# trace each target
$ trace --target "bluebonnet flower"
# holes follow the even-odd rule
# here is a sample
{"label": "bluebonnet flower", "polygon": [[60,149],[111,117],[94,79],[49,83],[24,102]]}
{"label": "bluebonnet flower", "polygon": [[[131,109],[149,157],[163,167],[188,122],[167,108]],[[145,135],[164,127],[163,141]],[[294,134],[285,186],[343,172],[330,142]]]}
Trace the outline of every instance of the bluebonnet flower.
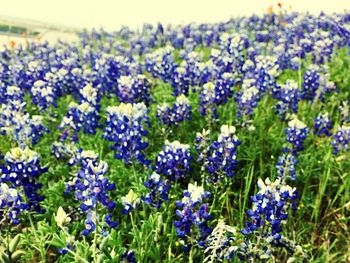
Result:
{"label": "bluebonnet flower", "polygon": [[52,150],[51,152],[53,156],[57,159],[68,159],[68,165],[72,166],[79,162],[80,158],[80,154],[83,150],[77,146],[78,139],[78,135],[76,131],[79,130],[74,122],[73,117],[68,115],[70,117],[64,116],[62,119],[61,123],[58,128],[62,131],[59,141],[55,141],[51,146]]}
{"label": "bluebonnet flower", "polygon": [[209,60],[205,62],[198,62],[195,67],[194,66],[193,72],[195,76],[196,81],[197,81],[196,85],[201,86],[211,81],[218,73],[217,74],[218,69],[214,64],[212,60]]}
{"label": "bluebonnet flower", "polygon": [[44,196],[41,196],[38,191],[42,188],[42,184],[38,182],[38,179],[41,174],[45,173],[48,169],[47,167],[43,168],[40,164],[40,158],[39,154],[31,150],[28,147],[23,150],[20,148],[14,148],[10,150],[12,151],[6,153],[5,157],[6,165],[2,166],[2,174],[0,177],[0,182],[7,183],[11,187],[15,188],[19,193],[23,194],[24,200],[26,204],[25,210],[33,210],[39,213],[45,212],[40,207],[39,203],[44,200]]}
{"label": "bluebonnet flower", "polygon": [[81,167],[87,167],[87,166],[90,162],[95,163],[97,160],[98,162],[98,154],[91,150],[82,150],[79,155],[79,160],[81,163]]}
{"label": "bluebonnet flower", "polygon": [[338,89],[333,81],[330,81],[330,75],[328,72],[328,68],[326,67],[324,67],[324,73],[320,75],[320,85],[317,91],[316,92],[316,96],[314,99],[314,104],[317,100],[324,101],[324,97],[326,93],[331,93],[338,92]]}
{"label": "bluebonnet flower", "polygon": [[330,119],[328,112],[324,113],[325,114],[320,113],[317,118],[314,119],[314,134],[316,134],[319,136],[325,135],[326,136],[331,136],[332,134],[330,130],[333,128],[331,124]]}
{"label": "bluebonnet flower", "polygon": [[183,56],[184,60],[182,61],[180,66],[186,69],[186,72],[187,78],[189,81],[190,86],[194,86],[198,82],[197,78],[196,69],[199,63],[201,63],[200,55],[198,52],[190,50],[189,52],[185,51]]}
{"label": "bluebonnet flower", "polygon": [[219,78],[216,82],[215,85],[215,103],[218,105],[222,105],[226,103],[227,103],[228,99],[232,97],[233,95],[233,90],[232,90],[235,83],[234,78],[232,73],[230,73],[224,72]]}
{"label": "bluebonnet flower", "polygon": [[126,250],[121,256],[121,262],[124,263],[124,262],[127,263],[135,263],[136,261],[135,255],[133,254],[135,254],[133,250]]}
{"label": "bluebonnet flower", "polygon": [[52,150],[51,152],[53,156],[57,159],[68,159],[68,165],[72,166],[78,163],[80,158],[79,159],[80,152],[81,154],[82,149],[78,148],[74,142],[54,142],[52,145]]}
{"label": "bluebonnet flower", "polygon": [[144,102],[147,106],[152,100],[150,96],[151,83],[150,81],[145,75],[141,74],[137,74],[134,78],[133,84],[134,102],[135,103],[140,102]]}
{"label": "bluebonnet flower", "polygon": [[170,142],[165,140],[165,145],[160,153],[156,156],[156,165],[155,169],[157,173],[167,176],[171,181],[178,180],[187,177],[187,173],[189,173],[191,169],[190,168],[190,162],[193,158],[190,154],[190,146],[187,144],[182,144],[178,141]]}
{"label": "bluebonnet flower", "polygon": [[233,95],[233,91],[232,89],[235,83],[233,77],[232,73],[223,73],[220,78],[215,81],[215,83],[209,82],[203,85],[201,92],[199,96],[200,101],[200,105],[199,112],[204,116],[208,114],[212,114],[212,117],[217,118],[216,109],[218,105],[222,105],[226,103]]}
{"label": "bluebonnet flower", "polygon": [[80,103],[82,104],[86,103],[95,108],[95,109],[99,109],[99,103],[101,98],[100,98],[101,96],[98,88],[94,88],[91,84],[88,84],[78,91],[80,91]]}
{"label": "bluebonnet flower", "polygon": [[1,217],[0,224],[4,224],[8,218],[12,223],[17,224],[19,223],[19,216],[23,211],[27,209],[27,205],[26,204],[22,202],[22,199],[19,193],[15,187],[11,187],[6,183],[2,183],[1,181],[0,186],[0,219]]}
{"label": "bluebonnet flower", "polygon": [[49,133],[50,131],[43,125],[43,121],[44,117],[40,115],[33,115],[31,119],[30,126],[31,134],[30,134],[32,145],[34,145],[38,143],[39,139],[40,138],[44,136],[44,133]]}
{"label": "bluebonnet flower", "polygon": [[170,81],[175,67],[175,60],[173,52],[174,52],[174,48],[171,46],[167,46],[165,47],[156,49],[153,53],[146,54],[145,58],[145,62],[146,70],[151,73],[154,78],[161,77],[162,80],[166,83]]}
{"label": "bluebonnet flower", "polygon": [[204,157],[203,153],[205,153],[205,148],[206,150],[209,145],[210,141],[210,136],[209,138],[210,132],[211,131],[203,129],[202,132],[198,132],[196,133],[196,137],[195,146],[197,151],[200,154],[199,161],[202,161]]}
{"label": "bluebonnet flower", "polygon": [[244,123],[249,122],[249,118],[252,114],[255,107],[256,109],[259,98],[259,91],[255,85],[254,86],[255,80],[249,79],[244,79],[241,91],[237,92],[235,98],[236,103],[237,107],[237,117],[241,117],[242,118]]}
{"label": "bluebonnet flower", "polygon": [[[67,114],[63,118],[59,128],[65,132],[69,131],[69,132],[73,131],[77,133],[82,130],[84,133],[91,134],[95,134],[96,130],[99,126],[98,122],[99,118],[98,114],[100,97],[98,89],[94,88],[89,84],[80,90],[80,105],[72,101],[68,106],[68,110]],[[77,134],[71,135],[75,137],[73,141],[77,141]]]}
{"label": "bluebonnet flower", "polygon": [[149,161],[145,159],[143,151],[148,145],[144,138],[148,131],[143,128],[145,124],[149,124],[149,119],[147,115],[148,111],[144,103],[133,104],[126,104],[122,103],[118,106],[110,106],[106,108],[107,117],[106,126],[103,137],[115,143],[111,148],[116,150],[117,152],[115,156],[118,159],[122,159],[126,163],[132,163],[135,159],[142,164],[148,165]]}
{"label": "bluebonnet flower", "polygon": [[267,177],[264,183],[260,178],[257,184],[259,189],[258,193],[250,198],[253,204],[253,208],[247,211],[247,215],[251,220],[246,223],[246,227],[241,230],[241,234],[248,236],[252,234],[260,235],[260,238],[264,239],[267,243],[274,244],[278,243],[282,236],[281,235],[283,223],[288,219],[288,212],[289,208],[296,209],[298,195],[296,189],[281,183],[281,178],[271,182]]}
{"label": "bluebonnet flower", "polygon": [[95,134],[98,126],[98,121],[99,117],[95,107],[91,106],[88,102],[84,102],[81,104],[77,104],[73,102],[69,104],[68,108],[68,112],[66,116],[67,118],[71,119],[71,122],[75,124],[72,126],[75,131],[78,132],[81,130],[88,134]]}
{"label": "bluebonnet flower", "polygon": [[[110,54],[102,53],[101,57],[100,57],[94,61],[94,65],[92,73],[93,73],[93,77],[94,81],[101,90],[101,92],[107,95],[111,93],[117,93],[117,86],[118,80],[122,75],[126,75],[130,74],[129,59],[123,56]],[[94,54],[90,51],[91,55]]]}
{"label": "bluebonnet flower", "polygon": [[189,91],[190,84],[190,79],[187,73],[187,71],[185,67],[181,67],[181,66],[175,69],[173,74],[172,75],[172,79],[173,95],[176,96],[183,94],[187,96]]}
{"label": "bluebonnet flower", "polygon": [[206,151],[207,159],[204,164],[206,168],[210,175],[207,179],[207,181],[216,183],[217,181],[225,176],[225,174],[230,177],[234,176],[234,171],[238,162],[236,158],[237,156],[237,148],[240,143],[238,138],[235,133],[236,130],[234,126],[222,125],[220,131],[220,133],[217,140],[212,143]]}
{"label": "bluebonnet flower", "polygon": [[163,180],[161,176],[155,172],[152,173],[152,174],[148,176],[148,181],[144,182],[144,184],[150,191],[145,195],[147,196],[142,196],[142,200],[147,204],[151,205],[159,209],[161,205],[163,202],[168,200],[169,191],[171,186],[168,181],[169,180]]}
{"label": "bluebonnet flower", "polygon": [[156,116],[159,120],[160,125],[162,123],[166,125],[170,125],[174,123],[173,118],[174,120],[173,111],[169,104],[165,102],[157,106],[156,111],[157,109]]}
{"label": "bluebonnet flower", "polygon": [[140,75],[132,76],[121,76],[118,80],[118,95],[119,101],[123,102],[124,103],[136,103],[143,102],[147,105],[149,104],[150,100],[150,96],[149,92],[150,92],[151,85],[146,76],[144,75],[138,74]]}
{"label": "bluebonnet flower", "polygon": [[204,190],[203,186],[197,186],[197,183],[193,184],[189,184],[188,189],[184,191],[182,200],[175,203],[177,207],[176,214],[178,219],[174,221],[174,225],[178,236],[181,239],[179,243],[183,245],[183,249],[187,252],[189,251],[195,240],[193,240],[189,237],[194,237],[200,247],[204,247],[206,238],[211,232],[213,230],[208,226],[208,222],[212,217],[209,213],[208,204],[205,203],[203,204],[204,199],[207,199],[210,195],[210,193]]}
{"label": "bluebonnet flower", "polygon": [[334,135],[333,135],[331,144],[333,147],[333,153],[336,154],[340,151],[347,151],[349,150],[350,140],[350,127],[348,126],[343,125],[343,126],[338,127],[337,130]]}
{"label": "bluebonnet flower", "polygon": [[295,166],[297,163],[295,156],[289,153],[287,153],[280,156],[279,155],[278,161],[276,165],[277,173],[277,177],[284,181],[288,178],[291,178],[292,180],[296,180],[296,173]]}
{"label": "bluebonnet flower", "polygon": [[171,125],[178,126],[179,123],[185,121],[186,119],[189,120],[191,119],[191,109],[190,102],[186,96],[185,95],[181,95],[176,98],[176,101],[172,108],[169,107],[167,103],[157,106],[157,116],[160,120],[160,123],[171,126]]}
{"label": "bluebonnet flower", "polygon": [[236,232],[236,228],[226,225],[222,219],[220,219],[210,235],[206,238],[207,246],[204,252],[208,254],[204,260],[204,262],[208,262],[213,263],[218,261],[222,261],[226,260],[233,259],[236,252],[239,246],[233,244],[235,240]]}
{"label": "bluebonnet flower", "polygon": [[31,89],[32,100],[34,104],[39,106],[40,110],[43,111],[50,106],[56,106],[56,95],[53,89],[53,87],[49,86],[46,82],[42,80],[37,80],[39,81],[34,82],[33,86]]}
{"label": "bluebonnet flower", "polygon": [[33,85],[34,81],[43,78],[46,71],[45,68],[46,64],[42,59],[38,59],[36,60],[30,61],[27,66],[26,77],[26,87]]}
{"label": "bluebonnet flower", "polygon": [[25,110],[26,103],[19,100],[15,100],[14,101],[10,101],[6,104],[3,104],[0,110],[0,127],[2,134],[6,134],[12,137],[13,140],[18,143],[21,148],[25,148],[27,146],[34,145],[38,142],[39,138],[49,131],[42,123],[43,117],[39,115],[30,116]]}
{"label": "bluebonnet flower", "polygon": [[70,109],[75,109],[77,105],[76,103],[70,103],[68,107],[69,109],[67,116],[63,116],[62,120],[59,126],[58,125],[58,129],[62,131],[62,133],[60,137],[60,142],[69,141],[76,143],[78,142],[78,136],[77,131],[79,131],[79,129],[77,126],[71,113],[76,110],[72,110]]}
{"label": "bluebonnet flower", "polygon": [[214,83],[210,82],[209,82],[205,84],[204,84],[200,94],[199,97],[200,101],[200,105],[199,112],[204,116],[208,114],[212,114],[215,119],[217,115],[214,100],[215,102],[215,87]]}
{"label": "bluebonnet flower", "polygon": [[204,35],[204,36],[203,40],[206,47],[211,47],[213,45],[214,41],[214,32],[211,30],[207,30]]}
{"label": "bluebonnet flower", "polygon": [[67,242],[66,247],[62,248],[60,248],[57,250],[59,254],[64,255],[66,255],[70,249],[71,250],[72,250],[72,246],[69,242],[68,244]]}
{"label": "bluebonnet flower", "polygon": [[[322,39],[317,40],[314,44],[313,49],[313,63],[317,63],[322,64],[328,62],[326,61],[330,61],[331,55],[333,53],[334,41],[331,41],[333,37],[328,34],[330,33],[324,31],[323,34]],[[329,36],[325,36],[325,34],[327,35]]]}
{"label": "bluebonnet flower", "polygon": [[307,136],[309,132],[309,130],[305,124],[296,118],[294,118],[294,119],[288,122],[288,128],[286,128],[285,132],[287,136],[286,141],[290,143],[291,145],[291,150],[294,155],[296,155],[298,151],[302,150],[303,146],[302,145]]}
{"label": "bluebonnet flower", "polygon": [[121,199],[124,206],[122,213],[124,214],[128,214],[129,213],[133,210],[139,205],[141,200],[140,199],[137,195],[137,193],[136,195],[132,189],[131,189],[127,195],[122,197]]}
{"label": "bluebonnet flower", "polygon": [[299,90],[297,82],[293,80],[287,80],[283,85],[275,87],[273,90],[274,95],[279,101],[275,106],[274,108],[277,114],[284,120],[289,109],[292,113],[297,113],[298,109],[298,104],[300,95],[299,94]]}
{"label": "bluebonnet flower", "polygon": [[301,98],[306,100],[313,101],[316,95],[316,91],[317,91],[320,85],[320,75],[318,71],[320,69],[315,65],[311,65],[306,71],[303,76],[303,81],[301,94]]}
{"label": "bluebonnet flower", "polygon": [[[85,230],[83,231],[83,235],[87,235],[95,230],[96,226],[96,220],[98,220],[96,213],[96,206],[99,204],[107,208],[108,211],[113,211],[117,204],[109,199],[108,192],[115,189],[115,185],[109,182],[108,178],[104,176],[108,170],[108,166],[106,162],[102,161],[90,161],[86,166],[81,168],[78,172],[66,185],[66,193],[73,192],[76,200],[80,202],[80,209],[88,215],[85,224]],[[105,222],[111,227],[116,227],[117,223],[111,220],[111,215],[108,213],[105,217]]]}
{"label": "bluebonnet flower", "polygon": [[16,101],[20,101],[23,102],[24,98],[24,94],[23,90],[16,86],[7,86],[5,95],[4,102]]}

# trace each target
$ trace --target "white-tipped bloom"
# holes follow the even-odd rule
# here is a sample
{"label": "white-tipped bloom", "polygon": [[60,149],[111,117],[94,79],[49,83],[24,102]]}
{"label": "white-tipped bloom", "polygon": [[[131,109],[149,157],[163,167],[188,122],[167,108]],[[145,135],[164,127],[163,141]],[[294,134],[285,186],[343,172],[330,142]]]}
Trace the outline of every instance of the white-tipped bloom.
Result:
{"label": "white-tipped bloom", "polygon": [[57,213],[55,217],[55,220],[57,224],[60,228],[63,228],[63,226],[65,223],[69,223],[71,220],[71,219],[66,213],[62,207],[60,206],[57,211]]}

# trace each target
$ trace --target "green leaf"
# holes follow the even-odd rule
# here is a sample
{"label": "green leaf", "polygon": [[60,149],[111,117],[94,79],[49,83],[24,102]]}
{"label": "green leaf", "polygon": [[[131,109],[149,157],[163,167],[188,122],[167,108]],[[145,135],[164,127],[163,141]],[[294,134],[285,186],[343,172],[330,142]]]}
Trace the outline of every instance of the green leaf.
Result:
{"label": "green leaf", "polygon": [[18,234],[10,241],[9,246],[9,252],[12,253],[15,251],[20,241],[21,236],[19,235],[21,234]]}

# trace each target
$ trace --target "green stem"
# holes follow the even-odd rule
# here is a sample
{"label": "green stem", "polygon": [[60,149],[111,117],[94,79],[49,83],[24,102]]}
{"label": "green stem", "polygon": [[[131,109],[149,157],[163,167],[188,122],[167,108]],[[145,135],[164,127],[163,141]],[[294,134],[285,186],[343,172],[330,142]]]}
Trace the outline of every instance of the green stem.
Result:
{"label": "green stem", "polygon": [[39,252],[41,256],[42,262],[45,263],[46,263],[45,250],[41,243],[42,243],[37,234],[37,231],[32,219],[30,212],[28,212],[28,218],[31,226],[33,230],[34,236],[36,240],[36,242],[40,244],[39,246],[40,248]]}
{"label": "green stem", "polygon": [[94,234],[94,248],[93,252],[94,262],[97,263],[97,235],[99,223],[98,216],[98,209],[97,211],[98,204],[96,204],[95,209],[96,222],[95,222],[96,224]]}

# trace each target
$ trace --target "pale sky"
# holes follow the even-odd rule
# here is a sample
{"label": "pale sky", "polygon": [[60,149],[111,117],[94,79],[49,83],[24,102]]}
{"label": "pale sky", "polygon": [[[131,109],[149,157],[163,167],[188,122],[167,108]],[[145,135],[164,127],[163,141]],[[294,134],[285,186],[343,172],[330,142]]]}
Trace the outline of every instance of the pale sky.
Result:
{"label": "pale sky", "polygon": [[[276,6],[278,0],[170,0],[0,0],[0,15],[31,19],[49,23],[82,28],[98,28],[101,26],[109,30],[117,29],[124,24],[134,28],[143,24],[144,22],[155,23],[159,22],[176,24],[194,22],[216,22],[228,20],[231,16],[247,15],[254,13],[260,14],[266,12],[267,8],[273,4]],[[280,0],[285,8],[291,6],[294,11],[318,13],[322,10],[329,12],[344,12],[345,9],[350,10],[350,0]]]}

